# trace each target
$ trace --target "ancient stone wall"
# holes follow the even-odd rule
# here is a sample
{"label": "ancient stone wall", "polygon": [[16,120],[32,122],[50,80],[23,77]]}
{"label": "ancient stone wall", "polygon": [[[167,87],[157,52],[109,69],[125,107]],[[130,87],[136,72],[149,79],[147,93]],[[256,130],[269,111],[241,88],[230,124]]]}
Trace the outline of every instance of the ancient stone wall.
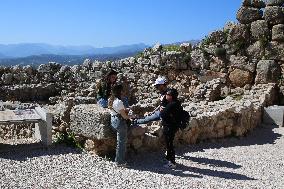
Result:
{"label": "ancient stone wall", "polygon": [[[148,48],[136,56],[118,60],[104,62],[87,60],[81,65],[70,66],[51,63],[41,65],[37,68],[26,66],[0,67],[0,100],[40,101],[44,99],[47,103],[46,108],[54,113],[54,132],[75,132],[85,144],[87,149],[96,150],[104,152],[115,143],[114,138],[103,138],[108,132],[102,134],[104,128],[109,127],[108,119],[101,119],[107,116],[106,110],[102,111],[96,106],[95,91],[96,82],[110,69],[115,69],[128,79],[130,100],[135,113],[142,115],[145,111],[150,111],[158,104],[158,96],[152,84],[159,75],[166,76],[169,86],[178,89],[183,105],[192,114],[191,129],[179,135],[176,140],[188,143],[194,143],[198,140],[228,136],[232,134],[239,136],[254,128],[260,120],[262,107],[277,101],[267,100],[271,97],[281,97],[284,90],[283,77],[284,53],[284,23],[283,0],[244,0],[237,14],[238,23],[229,23],[220,30],[212,32],[198,44],[193,46],[187,43],[179,45],[156,45],[152,48]],[[152,126],[132,129],[129,144],[136,149],[159,146],[161,131],[160,123],[155,122]],[[88,135],[88,132],[95,132],[97,135]],[[284,103],[283,97],[279,103]],[[276,83],[271,85],[266,83]]]}
{"label": "ancient stone wall", "polygon": [[[263,107],[273,104],[274,99],[275,101],[276,88],[276,84],[260,84],[252,87],[252,90],[245,90],[242,96],[238,98],[229,96],[224,99],[215,102],[201,101],[196,103],[192,102],[183,103],[184,109],[191,113],[191,118],[188,127],[184,130],[177,132],[175,144],[195,144],[196,142],[208,139],[212,140],[213,139],[223,138],[227,136],[242,136],[253,129],[261,123]],[[115,148],[115,135],[110,128],[110,115],[108,110],[101,108],[96,105],[79,105],[72,108],[70,121],[71,129],[82,138],[80,138],[84,144],[86,149],[89,150],[94,151],[99,154],[106,154]],[[136,150],[151,150],[160,149],[163,144],[161,126],[159,122],[155,122],[148,125],[143,125],[140,127],[129,128],[128,143],[129,148],[133,148]]]}

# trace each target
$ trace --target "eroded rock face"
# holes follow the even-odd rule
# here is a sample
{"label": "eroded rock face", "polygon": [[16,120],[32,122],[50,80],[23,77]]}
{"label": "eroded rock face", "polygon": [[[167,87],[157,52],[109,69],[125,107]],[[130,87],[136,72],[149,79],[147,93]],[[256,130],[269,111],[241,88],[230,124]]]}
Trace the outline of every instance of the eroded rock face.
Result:
{"label": "eroded rock face", "polygon": [[253,80],[253,76],[251,72],[244,70],[239,69],[235,69],[230,73],[229,77],[230,81],[234,87],[243,87],[247,84],[251,84]]}
{"label": "eroded rock face", "polygon": [[277,6],[267,6],[265,9],[264,13],[264,17],[267,22],[272,25],[275,25],[283,23],[284,19],[284,14],[282,8]]}
{"label": "eroded rock face", "polygon": [[266,5],[271,6],[282,6],[284,4],[284,0],[267,0],[266,3]]}
{"label": "eroded rock face", "polygon": [[270,32],[267,21],[263,20],[258,20],[251,23],[251,33],[253,37],[257,40],[262,39],[260,38],[265,38],[265,37],[270,35]]}
{"label": "eroded rock face", "polygon": [[111,128],[110,125],[110,114],[109,110],[101,107],[95,104],[85,104],[87,105],[81,104],[83,105],[78,105],[73,107],[70,114],[70,129],[76,133],[78,135],[82,135],[89,138],[94,139],[103,139],[112,138],[114,137],[114,133]]}
{"label": "eroded rock face", "polygon": [[257,74],[255,79],[255,83],[257,84],[270,83],[276,83],[279,78],[281,71],[279,65],[273,60],[262,60],[258,62],[256,70]]}
{"label": "eroded rock face", "polygon": [[284,42],[284,24],[277,24],[279,25],[274,25],[272,29],[272,40],[277,41]]}
{"label": "eroded rock face", "polygon": [[262,16],[261,12],[258,8],[248,7],[242,6],[244,7],[242,7],[238,10],[237,17],[238,21],[243,24],[248,24],[261,18]]}

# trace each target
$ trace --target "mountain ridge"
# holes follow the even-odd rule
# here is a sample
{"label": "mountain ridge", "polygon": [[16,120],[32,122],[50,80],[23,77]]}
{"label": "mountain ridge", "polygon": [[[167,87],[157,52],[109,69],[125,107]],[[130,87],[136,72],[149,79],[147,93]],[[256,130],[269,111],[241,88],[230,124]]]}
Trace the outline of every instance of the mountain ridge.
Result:
{"label": "mountain ridge", "polygon": [[56,45],[52,45],[44,43],[20,43],[18,44],[11,44],[3,45],[5,44],[0,44],[0,58],[21,58],[36,55],[48,54],[61,55],[89,55],[108,54],[112,54],[125,53],[141,51],[150,46],[143,43],[139,43],[130,45],[123,45],[112,47],[107,47],[97,48],[87,45],[70,46]]}

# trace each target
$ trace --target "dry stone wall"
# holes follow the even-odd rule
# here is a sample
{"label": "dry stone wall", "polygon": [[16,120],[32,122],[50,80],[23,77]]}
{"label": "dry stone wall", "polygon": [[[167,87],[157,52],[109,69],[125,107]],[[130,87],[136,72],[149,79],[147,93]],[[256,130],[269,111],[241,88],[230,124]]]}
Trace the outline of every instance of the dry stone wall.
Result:
{"label": "dry stone wall", "polygon": [[[223,138],[227,136],[242,136],[253,129],[261,123],[263,107],[271,105],[274,103],[276,96],[276,84],[260,84],[252,87],[252,90],[244,90],[243,94],[240,98],[236,98],[229,96],[222,100],[211,102],[206,101],[192,102],[187,102],[183,103],[184,109],[191,113],[191,118],[188,127],[184,130],[177,132],[175,144],[195,144],[196,142],[208,139],[212,140],[213,139]],[[114,133],[111,129],[110,122],[110,114],[108,110],[101,108],[96,105],[79,105],[74,107],[71,112],[71,129],[77,134],[85,137],[84,142],[86,149],[93,151],[102,155],[110,153],[115,147],[115,137]],[[128,141],[128,147],[139,151],[160,149],[163,144],[163,139],[161,130],[161,126],[159,122],[155,122],[139,127],[129,128]]]}
{"label": "dry stone wall", "polygon": [[[176,88],[180,93],[180,97],[186,109],[192,114],[191,129],[180,135],[177,139],[186,143],[194,143],[198,140],[228,136],[232,134],[239,136],[254,128],[260,120],[262,107],[273,103],[268,99],[276,96],[280,98],[280,103],[284,103],[283,97],[284,85],[283,78],[284,56],[284,17],[282,0],[244,0],[236,15],[239,23],[229,23],[220,30],[212,32],[197,45],[186,43],[179,45],[164,45],[157,44],[152,48],[148,48],[136,56],[118,60],[105,62],[86,60],[82,65],[68,66],[52,62],[40,65],[37,69],[31,66],[24,66],[0,67],[0,100],[38,101],[43,100],[47,103],[45,107],[54,113],[54,132],[75,132],[79,141],[84,142],[86,149],[95,150],[99,153],[104,153],[112,148],[115,141],[107,130],[109,126],[108,112],[96,106],[95,91],[96,82],[110,69],[115,69],[128,79],[128,88],[130,103],[136,114],[142,115],[146,112],[154,109],[158,102],[158,95],[151,83],[160,75],[166,77],[170,87]],[[159,147],[161,138],[161,128],[158,121],[149,126],[133,129],[130,136],[129,145],[136,149]]]}

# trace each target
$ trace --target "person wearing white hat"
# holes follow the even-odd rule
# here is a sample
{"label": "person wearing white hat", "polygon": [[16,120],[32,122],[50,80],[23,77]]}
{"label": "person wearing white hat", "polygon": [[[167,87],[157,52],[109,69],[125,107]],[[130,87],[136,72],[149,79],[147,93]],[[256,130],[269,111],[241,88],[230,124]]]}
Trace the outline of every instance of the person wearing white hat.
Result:
{"label": "person wearing white hat", "polygon": [[163,77],[159,76],[152,85],[153,86],[159,91],[160,95],[160,104],[154,111],[147,115],[143,118],[135,119],[133,124],[134,126],[140,124],[145,124],[152,121],[156,121],[160,120],[160,113],[162,109],[166,106],[166,102],[165,95],[168,89],[167,88],[167,81],[165,77]]}

